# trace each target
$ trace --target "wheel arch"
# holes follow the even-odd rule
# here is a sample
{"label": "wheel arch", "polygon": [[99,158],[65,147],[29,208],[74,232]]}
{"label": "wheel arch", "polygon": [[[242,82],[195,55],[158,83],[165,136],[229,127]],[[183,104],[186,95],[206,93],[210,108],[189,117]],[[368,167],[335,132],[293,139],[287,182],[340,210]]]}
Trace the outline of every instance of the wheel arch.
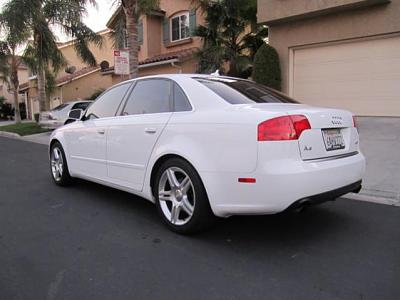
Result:
{"label": "wheel arch", "polygon": [[61,144],[62,146],[62,144],[57,138],[53,138],[53,140],[52,138],[49,144],[49,149],[48,147],[49,154],[50,156],[51,149],[56,142],[57,144],[57,142]]}
{"label": "wheel arch", "polygon": [[207,194],[207,189],[201,176],[201,175],[198,170],[192,162],[186,158],[178,154],[172,153],[168,153],[170,154],[165,154],[159,157],[155,162],[152,167],[150,175],[150,191],[152,196],[154,197],[153,189],[155,182],[157,172],[163,163],[170,159],[174,158],[178,158],[183,160],[190,164],[192,166],[199,176]]}

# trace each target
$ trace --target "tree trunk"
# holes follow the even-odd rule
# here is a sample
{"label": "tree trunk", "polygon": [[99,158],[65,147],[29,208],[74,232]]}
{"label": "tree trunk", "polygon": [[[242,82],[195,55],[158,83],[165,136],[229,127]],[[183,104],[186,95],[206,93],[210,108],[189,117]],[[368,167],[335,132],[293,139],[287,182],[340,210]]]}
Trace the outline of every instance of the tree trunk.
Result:
{"label": "tree trunk", "polygon": [[129,67],[130,73],[129,78],[136,78],[138,75],[138,44],[137,40],[138,36],[137,25],[137,14],[136,10],[137,6],[137,0],[127,0],[122,2],[124,3],[123,8],[125,13],[127,34],[128,39],[127,44],[129,52]]}
{"label": "tree trunk", "polygon": [[46,111],[50,109],[49,104],[47,100],[45,86],[45,77],[43,68],[39,66],[38,68],[37,77],[37,85],[38,93],[39,107],[40,111]]}
{"label": "tree trunk", "polygon": [[14,119],[16,123],[20,123],[21,122],[21,118],[19,104],[19,99],[18,95],[19,89],[18,68],[18,63],[17,58],[15,54],[15,50],[13,49],[12,53],[11,62],[11,74],[10,79],[12,87],[13,92],[14,108]]}

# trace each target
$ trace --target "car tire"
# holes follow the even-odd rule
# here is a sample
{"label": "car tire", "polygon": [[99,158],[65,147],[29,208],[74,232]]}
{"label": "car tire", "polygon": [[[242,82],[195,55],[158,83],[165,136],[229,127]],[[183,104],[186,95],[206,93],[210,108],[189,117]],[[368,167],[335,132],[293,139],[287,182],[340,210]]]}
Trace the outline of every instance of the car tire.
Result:
{"label": "car tire", "polygon": [[[179,158],[171,158],[163,163],[157,172],[153,186],[153,194],[156,200],[157,209],[165,224],[173,231],[182,234],[191,234],[206,230],[215,223],[216,218],[211,209],[205,188],[200,177],[197,172],[191,164],[184,160]],[[171,185],[171,181],[176,183]]]}
{"label": "car tire", "polygon": [[52,178],[57,185],[62,186],[69,186],[72,182],[72,177],[70,176],[66,158],[65,153],[62,146],[59,142],[55,142],[51,147],[50,152],[50,170]]}

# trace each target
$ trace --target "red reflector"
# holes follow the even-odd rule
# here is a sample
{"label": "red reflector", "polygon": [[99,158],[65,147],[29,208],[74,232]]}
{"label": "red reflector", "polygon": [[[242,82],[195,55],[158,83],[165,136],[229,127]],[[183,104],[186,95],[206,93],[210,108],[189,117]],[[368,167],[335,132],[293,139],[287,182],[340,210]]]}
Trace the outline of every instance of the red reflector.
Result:
{"label": "red reflector", "polygon": [[245,183],[256,183],[256,178],[238,178],[238,182]]}
{"label": "red reflector", "polygon": [[284,116],[271,119],[263,122],[258,125],[258,141],[266,141],[289,140],[297,140],[300,136],[303,131],[311,128],[310,124],[307,118],[303,115],[290,115],[288,116]]}

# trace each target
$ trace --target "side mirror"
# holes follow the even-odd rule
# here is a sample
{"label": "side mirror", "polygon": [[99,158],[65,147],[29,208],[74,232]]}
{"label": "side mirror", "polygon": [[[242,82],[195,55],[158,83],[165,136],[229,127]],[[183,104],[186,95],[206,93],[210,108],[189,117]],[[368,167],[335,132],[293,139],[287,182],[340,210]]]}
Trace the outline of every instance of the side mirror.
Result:
{"label": "side mirror", "polygon": [[69,123],[75,121],[80,120],[82,118],[84,111],[81,109],[74,109],[70,111],[68,115],[68,119]]}

